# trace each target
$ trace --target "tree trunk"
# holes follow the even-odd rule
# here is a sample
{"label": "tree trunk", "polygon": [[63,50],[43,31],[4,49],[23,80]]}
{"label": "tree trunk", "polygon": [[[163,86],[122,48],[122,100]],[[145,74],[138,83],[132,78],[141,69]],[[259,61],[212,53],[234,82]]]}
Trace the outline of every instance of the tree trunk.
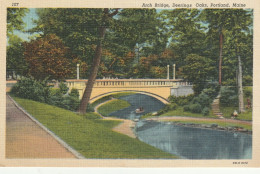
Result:
{"label": "tree trunk", "polygon": [[242,78],[242,68],[240,56],[238,56],[238,90],[239,106],[239,113],[245,112],[244,105],[243,97],[243,93]]}
{"label": "tree trunk", "polygon": [[220,30],[219,43],[220,47],[219,58],[219,85],[221,85],[222,81],[222,59],[223,45],[223,38],[222,27]]}
{"label": "tree trunk", "polygon": [[90,75],[88,79],[84,93],[79,107],[78,112],[82,114],[86,113],[87,106],[89,102],[92,91],[95,81],[98,71],[102,53],[102,44],[105,34],[106,28],[104,24],[106,16],[108,11],[105,8],[102,20],[102,26],[100,26],[99,31],[99,40],[96,48],[92,66],[91,69]]}

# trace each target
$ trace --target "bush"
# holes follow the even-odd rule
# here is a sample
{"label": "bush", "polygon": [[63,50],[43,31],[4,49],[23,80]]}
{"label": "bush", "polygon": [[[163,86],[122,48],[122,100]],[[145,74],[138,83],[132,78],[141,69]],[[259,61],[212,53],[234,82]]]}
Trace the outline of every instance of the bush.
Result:
{"label": "bush", "polygon": [[18,97],[29,99],[36,101],[42,102],[46,102],[49,100],[50,96],[50,90],[48,86],[46,81],[38,81],[32,78],[23,78],[17,82],[14,86],[11,91],[12,94]]}
{"label": "bush", "polygon": [[69,88],[67,86],[64,82],[60,82],[59,86],[60,92],[64,95],[67,93]]}
{"label": "bush", "polygon": [[18,81],[12,89],[11,92],[14,95],[18,97],[29,99],[53,105],[70,110],[74,111],[78,108],[80,103],[78,91],[76,89],[72,89],[71,93],[69,95],[65,96],[68,90],[68,87],[64,84],[66,83],[60,83],[59,88],[60,89],[51,88],[47,85],[47,81],[38,81],[32,78],[22,78],[22,79]]}
{"label": "bush", "polygon": [[190,111],[189,105],[185,105],[183,108],[183,109],[185,112]]}
{"label": "bush", "polygon": [[67,109],[72,111],[76,111],[78,109],[80,102],[81,101],[77,98],[69,96],[63,96],[60,101],[61,102],[57,102],[56,105],[62,108]]}
{"label": "bush", "polygon": [[197,103],[195,104],[193,104],[189,105],[189,108],[192,113],[201,113],[202,109],[201,105]]}
{"label": "bush", "polygon": [[93,105],[89,103],[87,106],[86,112],[94,112],[95,110],[94,111],[94,106]]}
{"label": "bush", "polygon": [[248,88],[250,87],[245,87],[244,90],[244,94],[246,98],[252,98],[252,89]]}
{"label": "bush", "polygon": [[198,96],[198,103],[203,107],[209,107],[212,101],[212,100],[208,95],[203,92]]}
{"label": "bush", "polygon": [[220,89],[220,85],[217,83],[208,83],[206,86],[205,90],[204,88],[202,92],[203,92],[209,96],[212,100],[218,95]]}
{"label": "bush", "polygon": [[73,88],[72,89],[69,94],[69,96],[77,98],[79,98],[79,93],[77,89]]}
{"label": "bush", "polygon": [[209,108],[208,107],[204,107],[202,111],[202,114],[205,116],[209,115]]}
{"label": "bush", "polygon": [[169,103],[174,103],[180,106],[182,106],[186,105],[193,99],[194,95],[192,94],[185,96],[177,96],[179,97],[173,96],[171,96],[167,99],[171,102]]}
{"label": "bush", "polygon": [[166,104],[165,107],[158,111],[158,115],[160,115],[166,112],[173,110],[174,110],[179,106],[175,103],[169,103],[171,104]]}
{"label": "bush", "polygon": [[248,75],[244,76],[243,77],[243,81],[242,79],[243,83],[243,86],[252,86],[253,84],[253,80],[252,76]]}
{"label": "bush", "polygon": [[220,104],[223,106],[228,106],[228,107],[232,106],[237,107],[238,105],[238,100],[237,89],[233,87],[223,87],[222,89],[221,87],[221,91]]}
{"label": "bush", "polygon": [[173,103],[169,104],[168,103],[165,107],[165,110],[169,111],[170,110],[174,110],[179,106],[177,104]]}
{"label": "bush", "polygon": [[50,88],[50,95],[53,96],[60,96],[61,98],[62,94],[61,92],[60,89],[54,88]]}

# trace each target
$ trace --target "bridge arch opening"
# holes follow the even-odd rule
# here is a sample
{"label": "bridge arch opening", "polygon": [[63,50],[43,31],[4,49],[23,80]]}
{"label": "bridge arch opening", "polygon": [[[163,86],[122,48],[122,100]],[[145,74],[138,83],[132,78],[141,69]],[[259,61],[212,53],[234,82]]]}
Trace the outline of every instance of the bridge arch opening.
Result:
{"label": "bridge arch opening", "polygon": [[98,100],[104,97],[108,96],[112,94],[127,92],[133,92],[135,93],[147,95],[157,99],[158,100],[165,104],[169,104],[169,101],[167,99],[156,94],[144,91],[132,90],[122,90],[118,91],[113,91],[101,94],[94,97],[90,99],[90,103],[93,103]]}

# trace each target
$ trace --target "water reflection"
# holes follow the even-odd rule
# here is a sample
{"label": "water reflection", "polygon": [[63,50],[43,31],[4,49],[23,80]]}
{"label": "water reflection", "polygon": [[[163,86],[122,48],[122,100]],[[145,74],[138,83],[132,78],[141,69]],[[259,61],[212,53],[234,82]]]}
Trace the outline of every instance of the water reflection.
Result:
{"label": "water reflection", "polygon": [[[125,96],[120,97],[120,99],[128,101],[131,105],[130,107],[108,114],[111,116],[115,116],[120,118],[129,119],[133,120],[134,119],[140,118],[140,116],[150,112],[155,112],[161,109],[164,105],[162,102],[150,96],[145,95],[141,94],[135,94],[131,95]],[[139,114],[135,113],[135,110],[143,106],[144,112]]]}
{"label": "water reflection", "polygon": [[139,122],[137,125],[136,131],[139,139],[144,142],[145,142],[162,150],[170,153],[175,154],[183,158],[192,159],[252,159],[252,136],[246,134],[212,130],[186,127],[177,126],[177,125],[148,121],[145,122]]}

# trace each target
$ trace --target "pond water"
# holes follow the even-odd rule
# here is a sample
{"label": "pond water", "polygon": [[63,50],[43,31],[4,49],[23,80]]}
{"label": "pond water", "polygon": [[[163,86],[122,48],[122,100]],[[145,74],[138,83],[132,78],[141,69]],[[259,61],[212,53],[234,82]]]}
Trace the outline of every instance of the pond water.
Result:
{"label": "pond water", "polygon": [[[141,115],[147,114],[145,113],[155,112],[159,110],[164,107],[164,104],[160,101],[150,96],[149,96],[142,94],[131,94],[133,95],[129,95],[120,97],[118,98],[124,100],[131,104],[131,106],[127,108],[114,112],[110,113],[109,116],[115,116],[119,118],[129,119],[133,120],[134,119],[138,119],[142,116]],[[135,110],[141,107],[142,107],[143,107],[144,111],[143,113],[139,114],[135,113]]]}
{"label": "pond water", "polygon": [[136,130],[137,136],[140,140],[146,143],[158,148],[162,150],[176,155],[182,158],[187,159],[252,159],[252,136],[246,134],[223,131],[204,129],[197,128],[185,127],[174,125],[170,123],[166,123],[150,121],[141,121],[137,123]]}
{"label": "pond water", "polygon": [[[181,158],[188,159],[252,159],[252,136],[247,134],[205,129],[179,126],[172,124],[169,122],[141,121],[140,120],[137,124],[135,129],[138,139],[144,142],[160,149],[167,152],[177,155]],[[119,117],[120,118],[129,119],[134,120],[132,119],[140,118],[140,116],[149,112],[155,112],[161,109],[165,105],[157,99],[146,95],[140,94],[131,95],[120,97],[120,99],[128,101],[131,105],[130,107],[111,113],[110,115]],[[136,114],[134,110],[140,107],[144,107],[144,112],[141,114]]]}

